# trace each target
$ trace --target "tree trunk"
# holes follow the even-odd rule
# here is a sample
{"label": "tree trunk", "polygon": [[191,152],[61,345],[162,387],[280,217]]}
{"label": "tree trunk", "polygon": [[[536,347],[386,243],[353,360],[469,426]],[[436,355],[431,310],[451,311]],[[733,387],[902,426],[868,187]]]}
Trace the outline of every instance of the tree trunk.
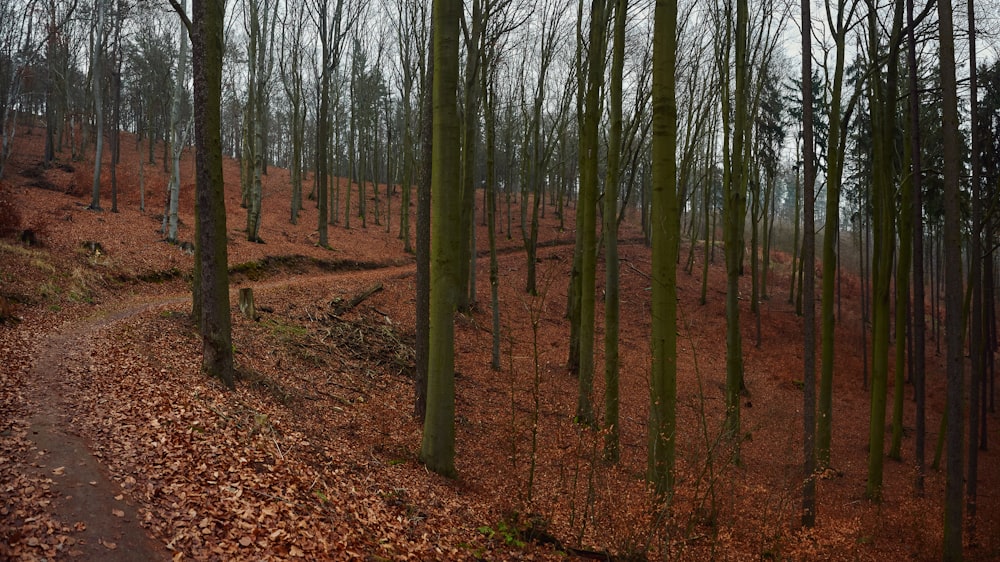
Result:
{"label": "tree trunk", "polygon": [[[970,158],[971,172],[972,226],[969,253],[971,263],[968,284],[973,294],[969,319],[971,323],[969,349],[971,357],[971,368],[969,402],[969,431],[967,447],[968,458],[966,494],[966,513],[970,540],[975,541],[978,486],[978,461],[980,422],[980,386],[985,365],[983,287],[983,242],[982,235],[984,215],[983,208],[979,148],[981,144],[979,123],[976,116],[978,101],[975,0],[967,0],[968,12],[970,67],[970,98],[972,105],[972,116],[970,122],[970,143],[972,148]],[[985,242],[992,245],[992,239]]]}
{"label": "tree trunk", "polygon": [[925,326],[924,243],[922,205],[922,173],[921,164],[920,105],[916,61],[916,47],[913,12],[913,0],[906,0],[908,38],[907,64],[909,75],[909,106],[908,127],[910,135],[912,189],[913,195],[911,212],[913,228],[913,280],[913,382],[916,413],[915,428],[915,462],[916,466],[915,487],[918,494],[922,495],[924,491],[926,415],[925,417]]}
{"label": "tree trunk", "polygon": [[816,451],[818,468],[823,469],[830,467],[830,451],[832,439],[832,389],[834,366],[835,337],[834,292],[835,275],[839,272],[838,254],[840,235],[840,197],[844,155],[844,137],[842,129],[842,95],[846,54],[845,1],[838,1],[836,28],[831,33],[835,43],[835,62],[834,79],[829,110],[829,136],[827,140],[827,197],[825,213],[825,233],[823,245],[823,270],[821,308],[821,372],[819,392],[819,404],[816,433]]}
{"label": "tree trunk", "polygon": [[434,36],[433,42],[434,74],[432,91],[433,107],[433,136],[431,182],[432,198],[430,312],[427,394],[427,406],[420,457],[430,470],[446,476],[454,476],[455,435],[454,368],[454,315],[460,294],[464,288],[460,285],[461,249],[463,238],[461,229],[460,164],[457,102],[459,33],[458,26],[461,9],[461,0],[433,0]]}
{"label": "tree trunk", "polygon": [[[184,142],[182,133],[184,125],[181,121],[181,115],[182,99],[185,94],[184,85],[186,79],[187,41],[187,30],[182,26],[179,41],[179,54],[177,60],[177,68],[171,112],[171,121],[170,125],[173,161],[172,171],[168,184],[168,206],[164,219],[167,226],[165,234],[168,241],[175,244],[178,240],[178,215],[180,180],[180,161]],[[186,9],[186,1],[182,0],[181,9]]]}
{"label": "tree trunk", "polygon": [[[910,291],[909,278],[912,256],[912,216],[911,209],[913,196],[912,174],[901,179],[900,204],[898,208],[898,225],[899,253],[896,261],[895,288],[896,293],[895,312],[895,355],[892,424],[892,435],[888,456],[895,460],[901,460],[901,455],[903,432],[903,414],[905,381],[907,321],[909,314],[909,303]],[[908,168],[909,152],[905,156],[903,170]]]}
{"label": "tree trunk", "polygon": [[[567,369],[570,373],[578,375],[580,367],[580,326],[581,275],[583,244],[583,216],[577,203],[575,218],[575,239],[573,260],[567,298],[567,316],[570,326],[568,349]],[[583,131],[584,111],[584,98],[586,81],[583,54],[583,28],[584,0],[577,0],[577,11],[576,30],[577,42],[575,54],[577,83],[577,111],[578,127]],[[578,149],[577,154],[581,185],[585,171],[585,152]],[[510,191],[508,187],[508,239],[510,236]],[[579,192],[576,200],[579,201]]]}
{"label": "tree trunk", "polygon": [[464,95],[463,105],[464,127],[461,134],[461,175],[460,179],[461,215],[461,236],[463,243],[461,250],[459,268],[459,281],[460,291],[458,304],[459,310],[468,310],[475,305],[475,288],[472,283],[476,257],[473,213],[475,205],[475,186],[479,115],[479,101],[480,41],[484,24],[482,14],[481,0],[471,0],[471,23],[465,44],[467,56],[463,89]]}
{"label": "tree trunk", "polygon": [[501,315],[499,299],[499,269],[496,239],[496,196],[495,111],[496,107],[495,78],[492,68],[496,58],[495,47],[491,45],[489,53],[483,53],[483,64],[481,76],[481,84],[483,95],[486,161],[486,214],[490,260],[489,276],[491,292],[492,334],[491,359],[491,369],[498,372],[501,367],[500,345],[501,341]]}
{"label": "tree trunk", "polygon": [[121,71],[122,63],[121,30],[125,16],[122,12],[123,6],[119,2],[115,25],[115,49],[114,53],[115,67],[113,77],[112,122],[111,153],[111,171],[112,203],[111,213],[118,213],[118,196],[117,167],[120,157],[121,120],[120,116],[121,102]]}
{"label": "tree trunk", "polygon": [[[886,60],[885,83],[881,81],[879,72],[875,72],[872,81],[870,104],[873,146],[872,157],[872,220],[874,239],[872,270],[872,359],[868,478],[866,486],[866,496],[873,501],[881,501],[882,494],[886,403],[888,368],[892,266],[895,252],[895,195],[894,184],[897,166],[893,159],[894,129],[896,110],[899,38],[902,24],[902,3],[896,3]],[[881,34],[875,20],[875,12],[869,14],[869,53],[879,53]]]}
{"label": "tree trunk", "polygon": [[203,338],[203,354],[202,369],[211,376],[217,377],[229,388],[235,387],[228,278],[226,220],[220,131],[221,127],[221,90],[225,11],[223,0],[193,0],[191,32],[195,90],[196,198],[198,225],[197,261],[200,267],[200,325]]}
{"label": "tree trunk", "polygon": [[747,43],[748,9],[747,0],[737,0],[737,8],[735,40],[735,63],[736,71],[734,104],[733,147],[730,158],[731,163],[726,184],[724,213],[725,217],[725,247],[727,279],[726,307],[727,323],[726,400],[726,414],[725,429],[734,446],[734,460],[738,465],[740,442],[742,438],[740,424],[740,395],[743,388],[743,371],[742,338],[740,327],[739,284],[743,247],[747,173],[744,158],[744,145],[746,141],[748,90],[747,85]]}
{"label": "tree trunk", "polygon": [[433,97],[431,91],[434,74],[433,38],[434,28],[432,23],[429,40],[427,62],[427,70],[421,89],[421,167],[418,188],[416,239],[416,340],[415,415],[423,424],[425,420],[428,380],[430,293],[431,209],[431,185],[433,134]]}
{"label": "tree trunk", "polygon": [[96,128],[97,126],[94,168],[92,192],[92,200],[89,207],[90,210],[100,211],[100,181],[103,153],[104,120],[103,101],[103,65],[104,51],[103,44],[106,3],[102,0],[96,0],[95,5],[97,12],[96,35],[94,39],[92,84],[93,88]]}
{"label": "tree trunk", "polygon": [[[814,527],[816,518],[816,485],[815,476],[816,458],[815,441],[816,433],[815,294],[815,188],[816,176],[814,151],[811,37],[811,9],[809,0],[801,0],[802,23],[801,39],[802,47],[802,125],[804,198],[803,213],[804,217],[802,251],[802,267],[804,271],[804,282],[801,295],[803,302],[803,415],[804,426],[803,443],[804,462],[803,477],[802,526]],[[826,239],[832,238],[828,230]],[[727,245],[727,259],[730,252]]]}
{"label": "tree trunk", "polygon": [[963,473],[963,379],[964,375],[962,331],[962,286],[961,249],[960,177],[962,160],[959,151],[960,144],[952,6],[950,2],[938,2],[940,49],[940,62],[942,97],[942,142],[944,154],[943,182],[944,186],[944,243],[947,248],[945,270],[945,307],[947,338],[946,370],[947,374],[946,411],[948,417],[947,436],[947,455],[943,557],[947,561],[961,561],[963,548],[962,531],[963,520],[962,505]]}
{"label": "tree trunk", "polygon": [[587,73],[587,87],[583,125],[580,135],[581,152],[584,156],[584,165],[581,169],[578,212],[582,215],[581,228],[582,233],[581,242],[580,308],[578,397],[576,413],[577,423],[593,425],[595,421],[592,401],[594,365],[596,248],[596,209],[598,194],[599,127],[601,116],[601,106],[600,93],[602,89],[605,65],[606,31],[605,0],[592,0],[591,6],[590,37]]}
{"label": "tree trunk", "polygon": [[607,174],[605,184],[603,233],[605,245],[605,377],[604,459],[612,464],[620,460],[619,439],[619,336],[620,298],[618,246],[618,194],[620,186],[620,161],[622,130],[622,86],[624,59],[625,27],[628,0],[617,0],[615,9],[610,86],[610,128],[608,146]]}
{"label": "tree trunk", "polygon": [[673,492],[676,439],[677,296],[676,271],[679,231],[679,210],[676,180],[677,109],[675,88],[677,0],[667,0],[656,4],[654,18],[652,94],[652,216],[660,218],[651,224],[652,244],[652,352],[648,460],[648,477],[658,498],[669,499]]}

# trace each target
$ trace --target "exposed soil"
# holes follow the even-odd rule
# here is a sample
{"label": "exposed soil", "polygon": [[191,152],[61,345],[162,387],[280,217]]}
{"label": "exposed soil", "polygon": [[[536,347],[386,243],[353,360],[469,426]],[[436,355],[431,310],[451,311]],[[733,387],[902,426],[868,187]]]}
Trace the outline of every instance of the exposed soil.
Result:
{"label": "exposed soil", "polygon": [[[22,131],[3,186],[11,190],[40,247],[0,239],[0,293],[20,319],[0,326],[0,557],[16,559],[294,559],[562,559],[595,554],[690,560],[887,560],[940,558],[944,477],[929,470],[926,496],[913,494],[913,390],[905,386],[903,461],[886,461],[883,502],[875,504],[863,498],[867,470],[868,394],[863,390],[859,280],[847,267],[840,283],[834,404],[833,468],[819,481],[819,526],[799,529],[802,379],[801,319],[788,301],[789,256],[775,250],[768,299],[760,304],[760,347],[748,297],[741,300],[746,381],[739,466],[733,466],[733,443],[720,439],[724,404],[725,334],[723,249],[696,247],[692,274],[679,272],[677,489],[669,514],[652,505],[644,483],[648,397],[650,253],[632,216],[622,228],[621,420],[622,461],[611,468],[600,459],[603,434],[573,424],[578,382],[566,369],[568,329],[564,314],[572,256],[572,207],[562,223],[549,205],[540,232],[537,296],[527,295],[516,200],[511,231],[500,234],[501,369],[490,369],[492,337],[486,231],[479,225],[478,307],[456,319],[456,481],[433,476],[418,462],[421,428],[411,416],[415,286],[413,259],[398,236],[400,193],[392,194],[390,227],[386,226],[384,186],[380,186],[381,225],[374,222],[375,201],[369,188],[367,226],[352,211],[348,230],[343,209],[329,233],[333,251],[317,247],[316,210],[308,201],[297,225],[288,223],[288,172],[271,167],[265,183],[263,244],[245,242],[235,162],[226,163],[234,348],[242,379],[232,393],[200,372],[200,340],[187,313],[192,257],[164,241],[158,230],[166,180],[158,164],[144,169],[146,212],[139,212],[138,159],[146,149],[123,141],[119,212],[91,212],[78,184],[93,174],[85,162],[63,162],[47,170],[38,166],[42,138]],[[1000,558],[1000,467],[995,446],[981,453],[978,533],[967,537],[966,559]],[[929,343],[928,465],[943,411],[943,370],[932,339]],[[193,169],[187,152],[182,165],[181,240],[193,239]],[[603,411],[603,309],[598,305],[595,401]],[[260,318],[240,317],[234,296],[239,287],[253,287]],[[701,267],[709,260],[707,304],[700,305]],[[350,309],[344,305],[378,283],[383,288]],[[1000,439],[991,413],[988,437],[992,446]],[[597,295],[603,296],[603,264],[599,265]],[[507,229],[505,201],[499,223]],[[749,296],[749,275],[740,288]]]}
{"label": "exposed soil", "polygon": [[35,362],[27,380],[27,390],[35,401],[29,411],[30,417],[28,438],[32,443],[34,478],[51,480],[51,507],[57,521],[72,522],[73,534],[60,545],[69,548],[59,553],[90,560],[130,561],[167,559],[169,555],[161,543],[152,539],[139,524],[133,502],[127,500],[118,483],[110,479],[82,436],[74,430],[74,411],[80,407],[67,397],[68,391],[64,376],[67,362],[76,361],[86,355],[87,343],[96,333],[117,320],[135,315],[151,307],[145,303],[101,318],[88,319],[75,324],[61,333],[52,335],[37,349]]}

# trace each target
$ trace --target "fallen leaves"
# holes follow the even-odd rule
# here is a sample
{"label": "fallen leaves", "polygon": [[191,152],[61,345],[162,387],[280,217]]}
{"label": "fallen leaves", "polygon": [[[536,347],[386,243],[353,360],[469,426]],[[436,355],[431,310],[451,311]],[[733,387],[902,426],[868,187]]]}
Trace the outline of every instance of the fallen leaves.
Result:
{"label": "fallen leaves", "polygon": [[[623,289],[624,310],[640,311],[623,319],[623,462],[620,468],[591,470],[593,437],[571,424],[574,381],[562,369],[565,341],[560,302],[568,272],[567,247],[546,253],[541,269],[554,280],[550,296],[529,302],[518,281],[524,256],[503,257],[504,338],[511,348],[502,373],[488,371],[489,322],[484,309],[461,316],[457,331],[459,481],[446,481],[426,472],[416,460],[421,428],[410,419],[413,287],[409,267],[394,272],[368,271],[257,283],[258,299],[274,308],[265,324],[234,317],[234,344],[245,378],[236,392],[226,392],[200,372],[200,341],[186,318],[188,304],[158,306],[93,333],[70,352],[65,366],[72,416],[122,490],[114,499],[137,503],[137,520],[171,551],[174,559],[544,559],[551,553],[487,538],[476,528],[495,527],[513,509],[534,510],[550,518],[554,536],[621,551],[648,543],[651,528],[668,528],[645,510],[642,474],[648,328],[646,278],[634,275],[648,266],[648,250],[624,257],[639,265],[622,276],[641,284]],[[746,451],[746,468],[737,475],[715,466],[716,481],[698,480],[705,463],[691,436],[698,403],[687,353],[680,364],[679,452],[677,509],[694,531],[663,543],[677,559],[730,558],[863,559],[881,553],[884,559],[900,558],[895,548],[934,517],[933,503],[916,504],[905,512],[930,514],[889,527],[900,536],[871,538],[887,514],[860,521],[853,513],[851,484],[857,480],[857,442],[845,454],[844,473],[824,480],[823,529],[799,533],[788,529],[799,477],[790,451],[798,450],[795,439],[779,431],[796,425],[786,410],[795,393],[784,392],[777,377],[801,361],[791,347],[747,351],[748,380],[755,390],[755,407],[746,419],[756,438]],[[0,331],[0,513],[2,518],[0,558],[58,558],[74,551],[74,534],[88,529],[82,521],[66,526],[52,517],[51,480],[18,474],[24,463],[46,464],[24,441],[27,396],[20,394],[39,337],[73,315],[63,313],[26,320],[18,330]],[[137,244],[109,246],[109,257],[122,272],[162,271],[191,261],[158,242],[149,218],[127,208],[118,217],[65,211],[69,238],[88,228],[107,241],[126,233]],[[526,311],[539,302],[548,307],[540,324],[542,397],[535,501],[524,504],[524,481],[532,357],[523,351],[531,337]],[[329,251],[284,242],[307,239],[316,222],[294,229],[276,215],[265,221],[267,246],[232,240],[230,254],[236,264],[258,259],[266,252],[304,253],[329,260]],[[704,350],[703,373],[719,373],[721,355],[714,346],[723,319],[714,302],[689,311],[681,345]],[[336,243],[338,254],[368,259],[402,256],[394,237],[383,239],[371,229],[348,231]],[[377,282],[385,282],[385,290],[348,315],[331,315],[327,304]],[[790,314],[780,320],[764,317],[767,340],[794,339],[799,321]],[[169,287],[133,284],[125,286],[159,300],[158,292],[188,290],[180,281]],[[707,513],[705,490],[727,497],[719,514]],[[695,275],[679,280],[684,295],[697,294]],[[62,199],[32,192],[43,206]],[[111,275],[109,260],[90,268]],[[65,475],[65,466],[44,473],[47,478]],[[97,293],[95,298],[113,301],[120,295]],[[709,410],[722,402],[706,394]],[[123,519],[126,509],[113,509],[110,516]],[[855,409],[837,423],[851,423]],[[92,315],[89,305],[72,313]]]}

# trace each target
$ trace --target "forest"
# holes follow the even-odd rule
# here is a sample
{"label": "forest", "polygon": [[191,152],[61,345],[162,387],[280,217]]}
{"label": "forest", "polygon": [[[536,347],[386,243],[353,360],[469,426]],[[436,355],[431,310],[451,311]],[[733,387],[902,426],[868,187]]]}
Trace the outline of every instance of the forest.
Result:
{"label": "forest", "polygon": [[1000,214],[1000,11],[994,0],[632,0],[4,0],[0,19],[0,558],[15,560],[1000,560],[1000,469],[995,401]]}

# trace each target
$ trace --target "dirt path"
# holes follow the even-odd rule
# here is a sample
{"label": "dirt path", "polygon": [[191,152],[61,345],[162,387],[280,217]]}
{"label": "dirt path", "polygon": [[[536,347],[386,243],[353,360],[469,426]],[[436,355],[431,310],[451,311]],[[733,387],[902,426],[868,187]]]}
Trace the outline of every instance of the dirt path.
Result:
{"label": "dirt path", "polygon": [[28,395],[34,397],[28,438],[34,443],[37,455],[30,470],[52,479],[53,502],[51,508],[58,520],[72,526],[78,533],[69,554],[87,560],[128,561],[137,560],[168,560],[170,555],[163,546],[149,537],[138,521],[135,507],[126,498],[119,485],[108,477],[106,470],[92,454],[86,441],[74,430],[74,420],[77,407],[70,398],[72,392],[66,379],[67,368],[74,363],[86,363],[91,336],[115,322],[155,307],[180,302],[182,298],[172,297],[129,306],[112,314],[94,317],[71,326],[61,333],[49,336],[37,349],[37,359],[28,379]]}
{"label": "dirt path", "polygon": [[[36,360],[27,379],[26,395],[31,397],[28,438],[34,445],[29,469],[36,477],[52,479],[52,503],[47,510],[54,518],[76,531],[73,542],[67,552],[74,559],[112,561],[169,560],[170,552],[140,525],[136,507],[92,452],[89,443],[76,429],[76,417],[89,415],[73,398],[73,389],[67,375],[71,369],[87,370],[95,336],[115,323],[153,309],[181,303],[191,299],[187,294],[140,299],[106,309],[50,335],[35,348]],[[413,274],[413,265],[404,265],[371,270],[308,274],[279,280],[239,283],[263,291],[313,283],[328,282],[333,278],[350,276],[354,280],[385,279]],[[233,286],[230,293],[234,296],[239,287]]]}

